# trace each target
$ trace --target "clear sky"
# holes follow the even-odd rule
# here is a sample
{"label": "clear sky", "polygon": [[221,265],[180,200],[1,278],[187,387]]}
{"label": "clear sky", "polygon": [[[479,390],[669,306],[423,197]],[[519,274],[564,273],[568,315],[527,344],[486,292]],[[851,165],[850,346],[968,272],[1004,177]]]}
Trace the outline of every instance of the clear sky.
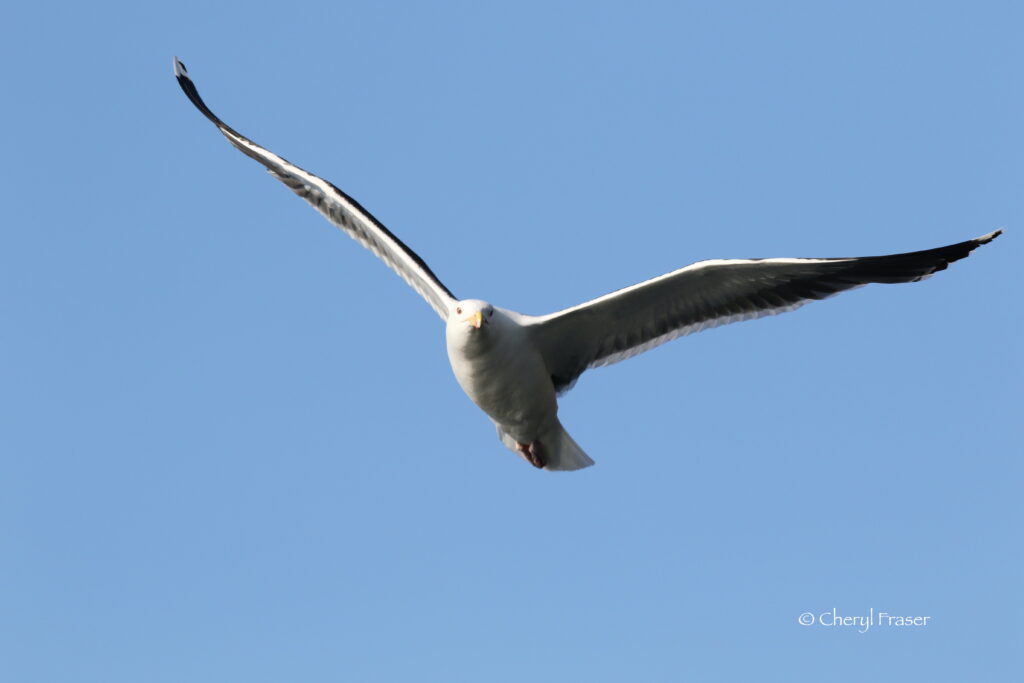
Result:
{"label": "clear sky", "polygon": [[[1024,18],[1020,3],[531,3],[109,3],[17,4],[5,11],[2,32],[4,173],[0,268],[0,679],[19,682],[642,681],[1007,680],[1022,668],[1021,280]],[[240,132],[347,190],[417,251],[455,293],[527,313],[548,313],[704,258],[873,255],[942,246],[1005,227],[1006,235],[923,284],[869,287],[783,316],[716,329],[586,375],[562,401],[561,420],[598,465],[571,475],[538,472],[500,446],[490,422],[459,390],[446,361],[441,322],[402,281],[223,140],[182,95],[172,76],[171,56],[180,55],[211,107]],[[877,615],[871,630],[819,623],[834,608],[839,616]],[[877,613],[931,618],[923,627],[878,626]]]}

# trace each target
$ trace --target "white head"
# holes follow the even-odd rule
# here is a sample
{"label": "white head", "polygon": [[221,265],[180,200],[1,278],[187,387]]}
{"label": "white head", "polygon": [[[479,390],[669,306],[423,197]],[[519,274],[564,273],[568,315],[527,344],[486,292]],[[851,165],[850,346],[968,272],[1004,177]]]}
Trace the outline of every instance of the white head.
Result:
{"label": "white head", "polygon": [[449,326],[460,323],[472,328],[479,330],[489,325],[494,315],[494,307],[487,302],[475,299],[459,300],[450,311],[447,323]]}
{"label": "white head", "polygon": [[497,321],[494,307],[487,302],[475,299],[468,299],[456,302],[450,310],[446,325],[446,334],[449,344],[455,343],[458,347],[475,346],[481,345],[493,335],[493,328]]}

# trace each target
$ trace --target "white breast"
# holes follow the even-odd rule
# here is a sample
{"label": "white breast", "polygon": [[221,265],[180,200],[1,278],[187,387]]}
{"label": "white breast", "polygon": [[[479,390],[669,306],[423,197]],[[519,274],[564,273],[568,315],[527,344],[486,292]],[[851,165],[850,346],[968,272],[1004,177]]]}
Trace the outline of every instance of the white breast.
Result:
{"label": "white breast", "polygon": [[495,423],[519,442],[530,444],[555,423],[557,412],[556,394],[548,371],[538,350],[530,345],[524,330],[498,308],[489,324],[478,330],[460,322],[449,323],[446,337],[449,359],[457,381],[474,403],[490,416]]}

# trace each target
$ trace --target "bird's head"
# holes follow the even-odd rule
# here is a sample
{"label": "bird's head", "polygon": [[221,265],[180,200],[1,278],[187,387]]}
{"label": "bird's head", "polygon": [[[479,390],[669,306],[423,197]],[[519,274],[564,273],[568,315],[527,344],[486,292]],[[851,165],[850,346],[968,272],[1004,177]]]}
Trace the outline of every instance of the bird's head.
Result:
{"label": "bird's head", "polygon": [[494,313],[494,307],[485,301],[473,299],[457,301],[450,311],[447,323],[449,327],[455,326],[459,330],[465,332],[479,332],[490,326]]}
{"label": "bird's head", "polygon": [[449,310],[446,326],[446,337],[449,354],[456,353],[460,356],[471,356],[488,352],[502,336],[500,328],[504,328],[506,320],[503,313],[487,302],[473,298],[455,302]]}

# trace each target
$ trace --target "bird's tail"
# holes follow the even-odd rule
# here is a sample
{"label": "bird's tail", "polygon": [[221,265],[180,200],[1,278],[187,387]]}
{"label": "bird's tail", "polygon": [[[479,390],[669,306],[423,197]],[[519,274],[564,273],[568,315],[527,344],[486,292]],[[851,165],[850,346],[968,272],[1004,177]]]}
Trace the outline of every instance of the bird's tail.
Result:
{"label": "bird's tail", "polygon": [[562,426],[560,422],[556,422],[556,426],[542,438],[542,445],[546,447],[546,460],[544,469],[551,471],[569,471],[581,469],[594,465],[594,461],[587,455]]}
{"label": "bird's tail", "polygon": [[[594,462],[571,437],[557,419],[554,425],[538,439],[540,450],[540,454],[544,462],[544,469],[550,471],[569,471],[581,469],[591,466]],[[526,456],[520,451],[516,440],[506,433],[498,426],[499,436],[506,447],[515,452],[526,460]]]}

